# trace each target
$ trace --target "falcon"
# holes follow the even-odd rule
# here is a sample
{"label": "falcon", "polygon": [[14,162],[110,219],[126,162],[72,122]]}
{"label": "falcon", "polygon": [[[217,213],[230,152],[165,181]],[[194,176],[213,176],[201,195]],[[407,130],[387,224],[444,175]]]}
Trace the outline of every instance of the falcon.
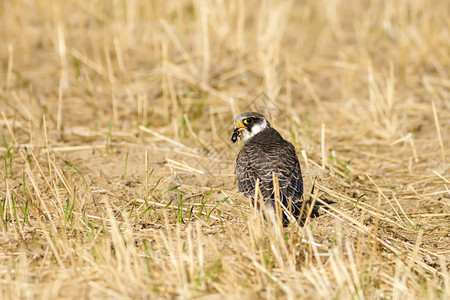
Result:
{"label": "falcon", "polygon": [[[233,134],[230,140],[234,143],[240,138],[244,141],[244,145],[238,154],[236,161],[236,173],[239,189],[247,198],[251,198],[254,202],[256,183],[259,178],[259,188],[265,204],[275,208],[275,199],[279,199],[284,206],[283,213],[283,223],[285,227],[293,220],[298,218],[300,211],[301,198],[303,191],[303,183],[300,165],[293,145],[287,141],[276,131],[262,114],[255,112],[246,112],[235,117],[235,124]],[[274,187],[274,175],[277,177],[280,195],[276,197]]]}

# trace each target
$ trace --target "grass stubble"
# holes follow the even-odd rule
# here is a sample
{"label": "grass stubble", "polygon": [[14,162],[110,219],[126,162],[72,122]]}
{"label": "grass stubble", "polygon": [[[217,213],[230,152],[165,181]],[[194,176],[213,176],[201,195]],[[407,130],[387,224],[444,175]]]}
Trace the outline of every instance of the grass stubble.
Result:
{"label": "grass stubble", "polygon": [[[1,152],[0,211],[0,295],[1,299],[52,298],[212,298],[407,299],[450,299],[450,181],[449,177],[450,129],[450,9],[445,1],[104,1],[4,1],[0,5],[0,112]],[[297,147],[305,182],[305,198],[320,204],[320,216],[307,219],[305,225],[283,228],[271,213],[265,221],[249,201],[238,194],[234,173],[234,160],[239,148],[229,141],[234,115],[251,109],[264,113],[278,130]],[[311,213],[311,207],[305,204],[304,211]]]}

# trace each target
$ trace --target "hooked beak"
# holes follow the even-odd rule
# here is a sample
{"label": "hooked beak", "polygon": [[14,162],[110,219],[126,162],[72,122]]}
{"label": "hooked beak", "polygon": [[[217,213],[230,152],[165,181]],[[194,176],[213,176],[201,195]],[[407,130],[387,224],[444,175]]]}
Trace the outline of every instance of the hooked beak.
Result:
{"label": "hooked beak", "polygon": [[240,136],[240,132],[248,127],[245,126],[245,125],[240,122],[236,122],[234,127],[233,130],[233,134],[231,138],[231,140],[234,144],[237,141]]}
{"label": "hooked beak", "polygon": [[240,132],[245,129],[247,128],[244,124],[240,122],[236,122],[234,128],[233,127],[234,132]]}

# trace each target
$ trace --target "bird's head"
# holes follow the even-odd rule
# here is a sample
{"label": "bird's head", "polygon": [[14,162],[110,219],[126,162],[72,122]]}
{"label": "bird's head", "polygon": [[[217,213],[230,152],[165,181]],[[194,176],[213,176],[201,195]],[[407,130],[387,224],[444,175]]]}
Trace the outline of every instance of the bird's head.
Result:
{"label": "bird's head", "polygon": [[265,129],[271,127],[270,123],[267,120],[262,114],[255,112],[246,112],[239,115],[235,118],[235,122],[234,131],[230,141],[236,142],[239,136],[243,138],[244,142],[251,138]]}

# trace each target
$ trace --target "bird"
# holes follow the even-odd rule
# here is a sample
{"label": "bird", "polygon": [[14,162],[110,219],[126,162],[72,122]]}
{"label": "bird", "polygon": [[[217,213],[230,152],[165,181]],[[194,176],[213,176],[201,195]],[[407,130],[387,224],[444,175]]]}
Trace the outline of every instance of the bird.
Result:
{"label": "bird", "polygon": [[[257,112],[246,112],[236,116],[231,140],[234,144],[240,137],[244,143],[236,158],[236,174],[239,191],[244,194],[247,198],[251,198],[254,204],[256,184],[259,178],[259,188],[265,204],[272,208],[276,208],[274,200],[279,198],[284,207],[282,216],[284,226],[288,226],[292,221],[298,219],[300,212],[302,193],[303,195],[303,183],[301,169],[297,155],[293,144],[285,140],[278,131],[273,128],[265,116]],[[279,193],[279,197],[275,195],[274,182],[273,173],[278,179]]]}

